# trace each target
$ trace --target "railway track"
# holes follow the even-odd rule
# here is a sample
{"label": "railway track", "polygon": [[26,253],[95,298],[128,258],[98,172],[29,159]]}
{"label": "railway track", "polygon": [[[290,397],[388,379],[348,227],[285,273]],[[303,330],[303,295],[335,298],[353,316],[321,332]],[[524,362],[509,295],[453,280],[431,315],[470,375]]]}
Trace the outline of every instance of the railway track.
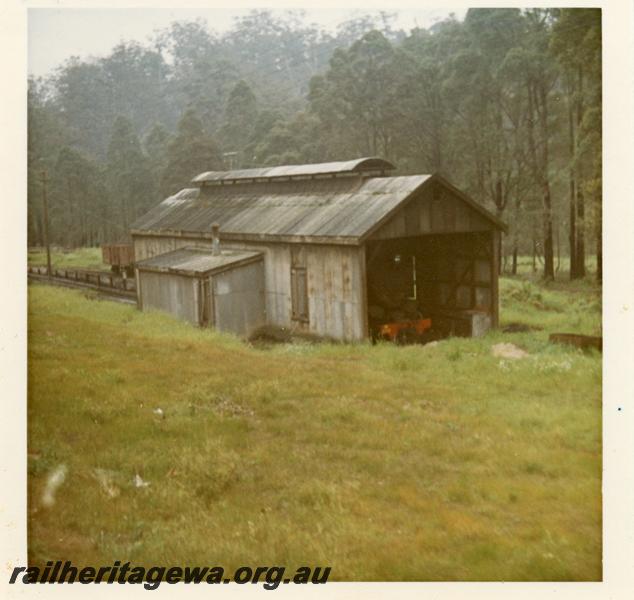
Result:
{"label": "railway track", "polygon": [[129,303],[136,303],[136,283],[134,279],[127,279],[108,272],[77,269],[52,269],[51,276],[47,275],[46,267],[29,266],[27,270],[28,280],[78,289],[88,289],[96,292],[99,296],[109,299]]}

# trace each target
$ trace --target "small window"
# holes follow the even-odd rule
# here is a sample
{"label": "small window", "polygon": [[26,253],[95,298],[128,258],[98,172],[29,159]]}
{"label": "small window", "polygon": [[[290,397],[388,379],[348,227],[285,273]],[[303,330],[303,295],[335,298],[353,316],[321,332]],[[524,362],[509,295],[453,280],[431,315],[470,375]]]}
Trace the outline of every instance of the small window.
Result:
{"label": "small window", "polygon": [[292,315],[292,319],[301,322],[309,322],[308,303],[308,296],[307,275],[305,267],[291,267],[291,293]]}

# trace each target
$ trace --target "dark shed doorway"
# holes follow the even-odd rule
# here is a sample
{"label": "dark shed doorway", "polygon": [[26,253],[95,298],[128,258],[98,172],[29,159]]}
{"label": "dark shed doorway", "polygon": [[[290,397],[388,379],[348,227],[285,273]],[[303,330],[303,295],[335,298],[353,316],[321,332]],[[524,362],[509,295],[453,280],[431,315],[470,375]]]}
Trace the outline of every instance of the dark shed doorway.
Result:
{"label": "dark shed doorway", "polygon": [[385,222],[380,224],[365,241],[368,329],[375,339],[383,324],[430,319],[432,339],[453,335],[478,336],[499,325],[498,283],[500,232],[506,228],[499,220],[441,178],[437,178],[419,190]]}
{"label": "dark shed doorway", "polygon": [[366,244],[367,294],[369,329],[375,339],[382,324],[428,318],[432,319],[432,337],[446,337],[450,335],[478,336],[497,325],[497,275],[493,234],[489,232],[442,234],[372,241]]}

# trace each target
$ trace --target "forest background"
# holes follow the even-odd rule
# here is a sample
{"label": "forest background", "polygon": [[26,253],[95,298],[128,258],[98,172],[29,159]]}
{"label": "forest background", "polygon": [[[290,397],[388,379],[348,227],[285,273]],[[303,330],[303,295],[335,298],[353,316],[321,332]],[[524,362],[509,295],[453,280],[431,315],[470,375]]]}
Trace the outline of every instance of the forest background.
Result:
{"label": "forest background", "polygon": [[187,185],[201,171],[338,160],[377,155],[395,162],[399,173],[440,173],[508,222],[510,230],[503,243],[503,269],[515,274],[519,256],[531,255],[545,279],[552,279],[564,260],[571,279],[584,278],[590,255],[596,255],[596,278],[602,279],[601,232],[602,179],[601,128],[601,9],[469,9],[462,21],[452,16],[428,28],[394,28],[395,15],[383,11],[343,22],[333,31],[309,23],[305,13],[255,10],[236,18],[228,31],[216,32],[204,20],[175,21],[143,41],[120,42],[106,57],[69,59],[48,76],[28,79],[28,245],[43,245],[42,180],[46,173],[51,242],[69,249],[125,239],[132,220],[163,199]]}

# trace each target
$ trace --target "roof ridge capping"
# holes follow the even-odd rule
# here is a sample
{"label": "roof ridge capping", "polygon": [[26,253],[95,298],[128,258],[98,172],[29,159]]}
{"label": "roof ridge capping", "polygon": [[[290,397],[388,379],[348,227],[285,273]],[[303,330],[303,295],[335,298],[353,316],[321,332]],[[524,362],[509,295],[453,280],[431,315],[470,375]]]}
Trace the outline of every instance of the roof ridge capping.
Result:
{"label": "roof ridge capping", "polygon": [[193,179],[192,183],[201,186],[207,184],[222,184],[243,181],[255,181],[279,179],[306,178],[355,174],[373,173],[384,175],[386,171],[391,171],[397,168],[394,164],[379,157],[362,157],[354,160],[296,165],[290,165],[226,171],[210,171],[202,173]]}

